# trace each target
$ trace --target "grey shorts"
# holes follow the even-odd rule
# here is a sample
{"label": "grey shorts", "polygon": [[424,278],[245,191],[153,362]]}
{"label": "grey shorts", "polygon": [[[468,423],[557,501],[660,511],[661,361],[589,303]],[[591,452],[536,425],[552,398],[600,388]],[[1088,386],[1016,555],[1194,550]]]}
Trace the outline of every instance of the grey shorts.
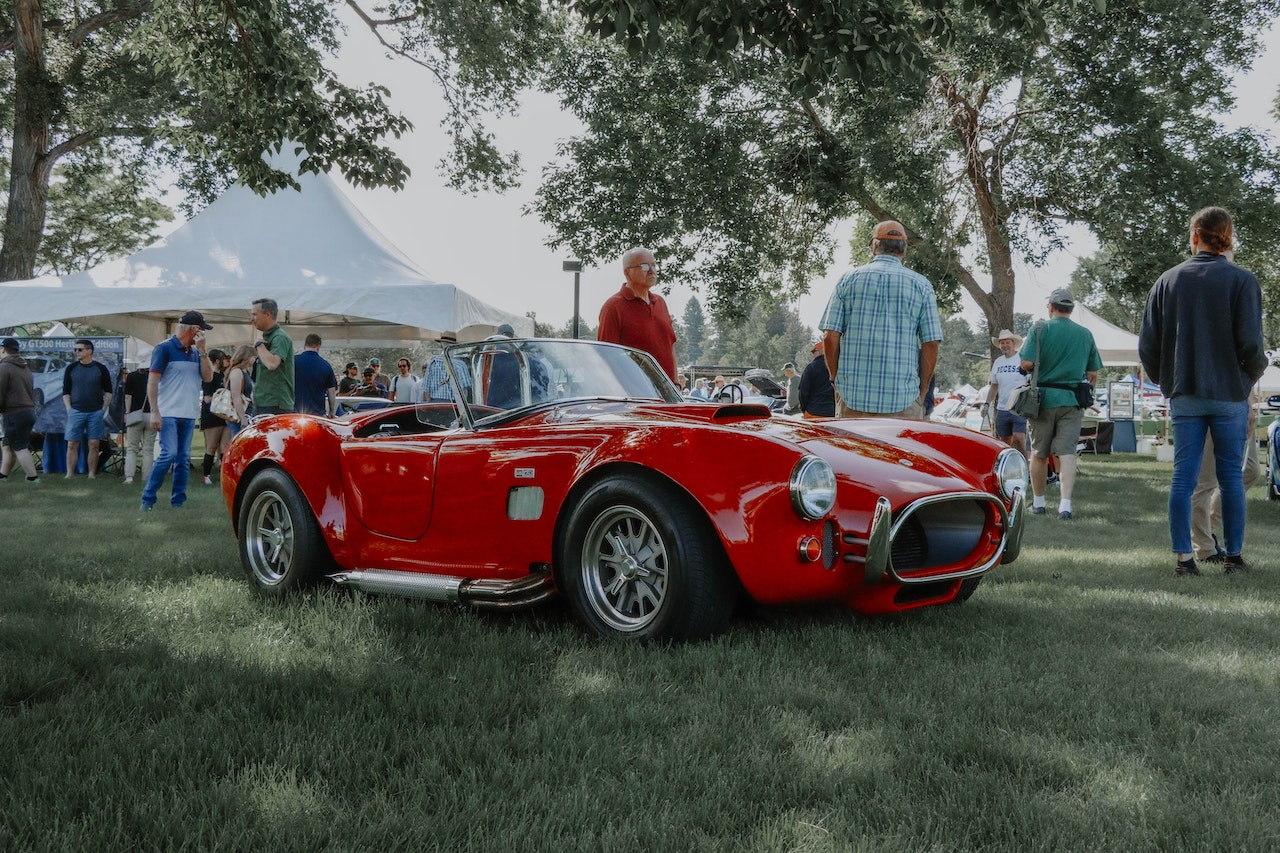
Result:
{"label": "grey shorts", "polygon": [[1061,406],[1042,409],[1038,418],[1028,418],[1027,425],[1032,456],[1046,460],[1050,455],[1067,456],[1076,456],[1083,416],[1083,410],[1075,406]]}

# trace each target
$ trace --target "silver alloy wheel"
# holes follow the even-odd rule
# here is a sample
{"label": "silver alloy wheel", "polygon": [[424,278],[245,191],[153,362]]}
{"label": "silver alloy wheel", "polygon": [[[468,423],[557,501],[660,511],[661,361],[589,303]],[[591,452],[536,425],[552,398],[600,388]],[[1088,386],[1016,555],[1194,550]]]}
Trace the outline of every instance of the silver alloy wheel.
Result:
{"label": "silver alloy wheel", "polygon": [[294,523],[288,508],[281,495],[268,488],[253,500],[247,514],[244,549],[255,579],[264,587],[274,587],[282,581],[293,563],[295,548]]}
{"label": "silver alloy wheel", "polygon": [[619,506],[606,509],[592,523],[583,541],[582,562],[586,597],[591,607],[610,629],[625,633],[640,631],[652,622],[660,612],[667,593],[667,549],[657,528],[649,518],[633,507]]}

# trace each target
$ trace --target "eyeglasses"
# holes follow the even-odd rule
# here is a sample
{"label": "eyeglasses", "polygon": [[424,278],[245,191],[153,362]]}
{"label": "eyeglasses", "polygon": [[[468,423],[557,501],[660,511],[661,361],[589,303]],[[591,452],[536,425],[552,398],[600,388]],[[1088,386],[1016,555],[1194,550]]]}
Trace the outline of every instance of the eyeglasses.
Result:
{"label": "eyeglasses", "polygon": [[659,266],[656,262],[652,264],[648,263],[642,263],[626,268],[629,269],[639,269],[643,272],[652,272],[657,273],[659,270]]}
{"label": "eyeglasses", "polygon": [[75,352],[83,352],[88,351],[87,348],[81,347],[74,347],[73,350]]}

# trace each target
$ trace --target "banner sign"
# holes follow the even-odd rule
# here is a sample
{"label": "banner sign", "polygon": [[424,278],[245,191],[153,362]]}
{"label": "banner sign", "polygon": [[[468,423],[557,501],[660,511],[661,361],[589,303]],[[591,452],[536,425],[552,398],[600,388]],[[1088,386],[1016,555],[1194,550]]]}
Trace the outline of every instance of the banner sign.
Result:
{"label": "banner sign", "polygon": [[76,340],[88,339],[94,343],[93,358],[107,366],[116,388],[113,410],[123,401],[118,388],[120,372],[125,356],[126,337],[109,337],[85,336],[84,338],[70,337],[34,337],[18,338],[21,356],[25,359],[32,375],[35,394],[37,415],[36,432],[42,434],[62,432],[66,422],[66,414],[63,402],[63,376],[66,368],[77,360],[73,351]]}

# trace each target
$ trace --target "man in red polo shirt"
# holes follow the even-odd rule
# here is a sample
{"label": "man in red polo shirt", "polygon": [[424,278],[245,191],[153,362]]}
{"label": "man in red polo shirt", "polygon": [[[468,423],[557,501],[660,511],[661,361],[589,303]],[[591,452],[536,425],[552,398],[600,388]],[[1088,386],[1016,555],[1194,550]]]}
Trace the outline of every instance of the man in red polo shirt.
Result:
{"label": "man in red polo shirt", "polygon": [[649,353],[674,382],[677,376],[674,353],[675,334],[672,320],[662,295],[652,291],[657,279],[657,264],[651,251],[643,246],[631,249],[623,255],[625,281],[620,290],[606,301],[601,309],[599,317],[598,340],[630,346]]}

